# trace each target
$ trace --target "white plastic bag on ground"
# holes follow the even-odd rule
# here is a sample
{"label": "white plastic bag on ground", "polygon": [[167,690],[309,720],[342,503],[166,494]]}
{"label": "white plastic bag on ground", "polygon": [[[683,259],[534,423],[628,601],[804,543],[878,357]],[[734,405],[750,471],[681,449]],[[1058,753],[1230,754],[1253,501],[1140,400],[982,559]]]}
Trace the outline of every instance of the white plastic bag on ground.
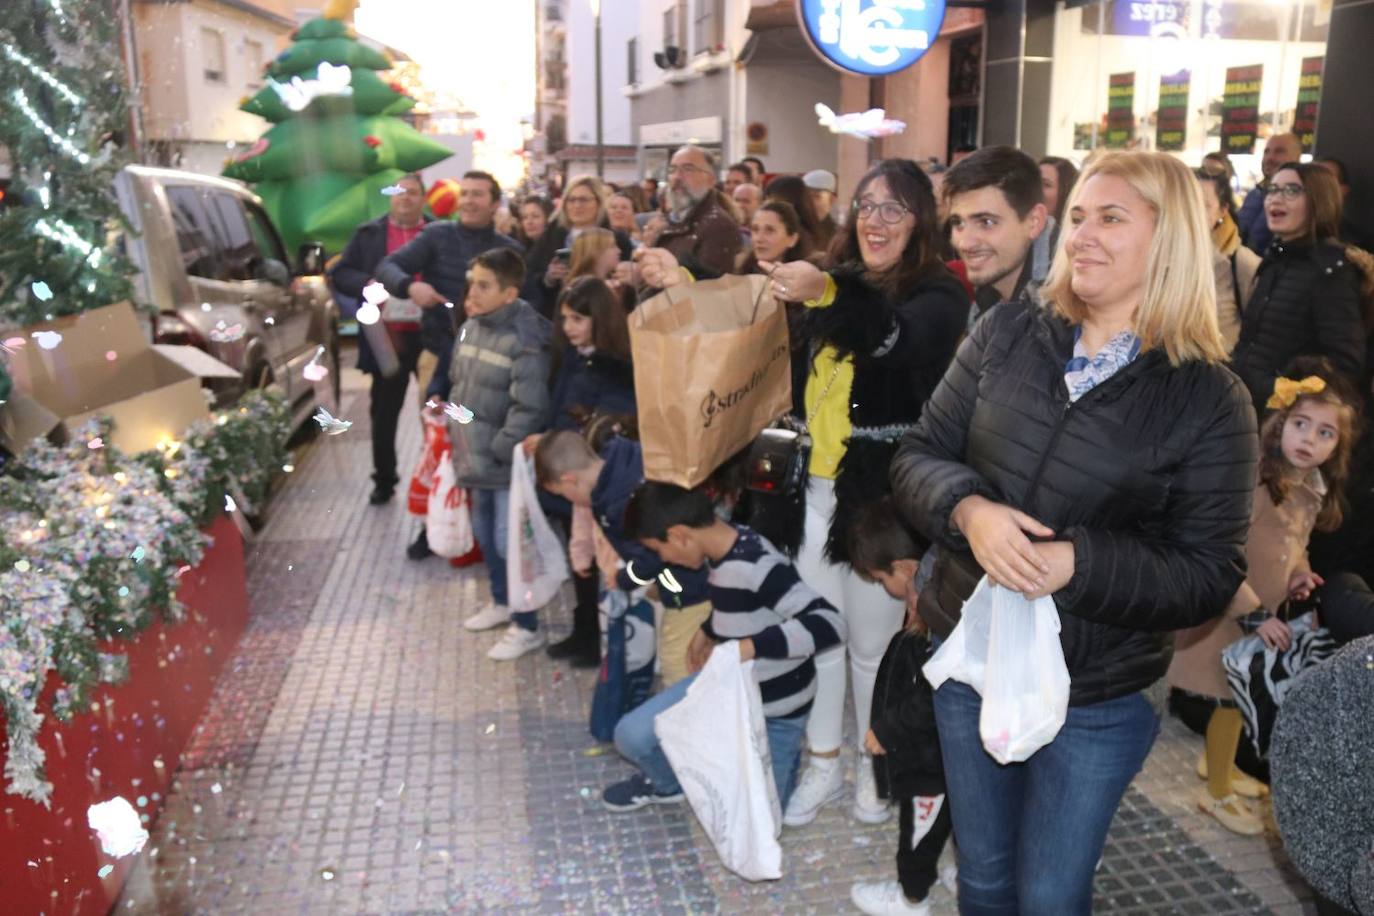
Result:
{"label": "white plastic bag on ground", "polygon": [[1051,597],[1030,601],[1019,593],[994,585],[985,576],[963,607],[960,622],[924,668],[926,678],[936,690],[949,678],[969,685],[981,694],[980,736],[986,751],[1002,764],[1026,760],[1056,736],[1066,720],[1070,683],[1059,637],[1061,619]]}
{"label": "white plastic bag on ground", "polygon": [[440,459],[434,474],[433,484],[428,497],[425,526],[427,542],[434,553],[445,558],[461,557],[473,550],[474,538],[469,509],[470,497],[466,490],[457,484],[456,475],[450,453],[445,451]]}
{"label": "white plastic bag on ground", "polygon": [[781,848],[777,840],[781,827],[781,810],[774,779],[760,692],[753,676],[753,662],[740,662],[737,646],[732,641],[716,648],[683,700],[656,716],[655,731],[687,798],[725,866],[751,882],[781,878]]}
{"label": "white plastic bag on ground", "polygon": [[512,455],[512,476],[509,494],[506,562],[509,606],[512,611],[534,611],[549,603],[558,593],[562,585],[570,576],[563,544],[550,525],[539,504],[531,458],[525,455],[523,445],[516,443]]}

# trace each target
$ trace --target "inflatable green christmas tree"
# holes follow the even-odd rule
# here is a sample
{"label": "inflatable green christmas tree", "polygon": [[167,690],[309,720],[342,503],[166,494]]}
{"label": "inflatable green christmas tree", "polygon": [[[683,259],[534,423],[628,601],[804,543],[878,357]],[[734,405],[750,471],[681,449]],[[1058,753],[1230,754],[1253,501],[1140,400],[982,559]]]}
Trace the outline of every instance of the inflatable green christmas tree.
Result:
{"label": "inflatable green christmas tree", "polygon": [[261,116],[275,125],[224,168],[223,175],[253,184],[291,251],[307,240],[322,243],[330,253],[339,253],[358,224],[387,213],[388,201],[382,191],[406,173],[423,169],[451,155],[450,149],[427,138],[396,116],[412,108],[416,102],[397,87],[384,82],[376,72],[390,69],[388,58],[360,43],[348,23],[328,16],[305,23],[292,36],[294,43],[266,67],[266,86],[241,104],[240,109]]}

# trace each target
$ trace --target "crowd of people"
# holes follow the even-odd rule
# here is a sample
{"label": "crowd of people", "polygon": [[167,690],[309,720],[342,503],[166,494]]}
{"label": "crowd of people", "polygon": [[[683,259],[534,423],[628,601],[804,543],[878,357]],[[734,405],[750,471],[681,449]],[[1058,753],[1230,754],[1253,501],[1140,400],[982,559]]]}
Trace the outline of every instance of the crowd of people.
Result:
{"label": "crowd of people", "polygon": [[[492,600],[463,623],[470,630],[505,628],[489,657],[509,661],[547,646],[541,614],[507,606],[506,518],[515,446],[531,458],[544,512],[565,535],[575,591],[571,635],[546,650],[578,667],[604,664],[600,606],[615,592],[655,602],[658,694],[617,712],[613,743],[635,772],[602,793],[610,811],[683,802],[683,791],[654,731],[654,717],[682,699],[713,650],[727,644],[754,663],[784,825],[797,828],[844,799],[859,822],[899,821],[895,879],[855,884],[852,899],[867,914],[925,914],[935,881],[947,883],[965,914],[1087,914],[1111,819],[1170,710],[1202,735],[1197,807],[1237,834],[1265,829],[1252,801],[1284,789],[1248,739],[1247,701],[1228,680],[1222,656],[1249,633],[1279,653],[1317,624],[1342,645],[1374,635],[1371,392],[1374,267],[1344,212],[1345,168],[1335,160],[1302,161],[1294,135],[1268,139],[1261,182],[1237,206],[1230,162],[1214,153],[1196,171],[1160,152],[1101,152],[1082,165],[999,146],[962,152],[950,168],[889,158],[871,165],[840,208],[835,174],[767,175],[756,158],[721,168],[708,150],[688,145],[673,154],[664,180],[614,188],[591,176],[571,180],[556,201],[536,195],[505,203],[494,177],[466,173],[456,221],[427,221],[419,176],[402,178],[389,215],[361,227],[330,274],[337,295],[357,300],[373,280],[409,309],[383,316],[385,360],[372,334],[361,340],[359,368],[372,375],[373,504],[386,504],[399,483],[394,437],[411,375],[430,418],[461,404],[471,416],[448,421]],[[731,274],[761,274],[786,311],[794,387],[788,426],[806,432],[803,480],[783,493],[751,491],[740,456],[693,490],[644,479],[628,321],[637,304],[664,291]],[[1067,716],[1056,737],[1023,763],[997,764],[981,744],[979,692],[954,680],[932,689],[920,669],[959,623],[963,604],[982,579],[1030,598],[1053,597],[1071,686]],[[1331,913],[1355,910],[1353,893],[1322,884],[1319,897]],[[1341,849],[1352,869],[1372,853],[1367,835]],[[407,553],[417,561],[431,555],[423,529]],[[938,865],[951,837],[958,868]],[[846,779],[846,734],[857,762]]]}

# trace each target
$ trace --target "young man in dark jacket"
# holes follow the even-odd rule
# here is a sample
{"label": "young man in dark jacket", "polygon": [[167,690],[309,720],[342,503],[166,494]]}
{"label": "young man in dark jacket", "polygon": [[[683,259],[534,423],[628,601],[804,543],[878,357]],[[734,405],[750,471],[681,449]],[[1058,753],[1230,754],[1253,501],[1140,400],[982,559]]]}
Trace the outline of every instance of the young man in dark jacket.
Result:
{"label": "young man in dark jacket", "polygon": [[970,326],[997,303],[1012,301],[1032,301],[1048,273],[1053,254],[1052,246],[1056,227],[1043,202],[1041,176],[1035,160],[1009,145],[983,148],[965,158],[946,172],[941,191],[947,204],[951,244],[968,270],[968,279],[975,289],[974,308],[970,314]]}
{"label": "young man in dark jacket", "polygon": [[470,414],[466,420],[449,420],[458,483],[472,491],[472,527],[488,568],[492,604],[465,620],[464,627],[474,631],[510,624],[505,635],[487,654],[494,660],[512,660],[543,645],[535,611],[511,612],[508,604],[506,559],[507,516],[513,450],[527,437],[546,428],[550,404],[548,390],[550,322],[517,296],[524,277],[521,256],[502,246],[473,257],[464,303],[467,318],[459,339],[429,388],[428,395],[464,407]]}
{"label": "young man in dark jacket", "polygon": [[[458,222],[440,221],[432,223],[417,238],[386,257],[376,269],[376,276],[390,295],[408,299],[421,309],[419,324],[420,343],[423,351],[419,359],[419,371],[422,379],[432,378],[443,354],[450,350],[464,301],[469,263],[477,254],[495,248],[508,248],[521,253],[520,243],[494,230],[494,219],[501,202],[501,190],[494,177],[485,172],[469,171],[462,177]],[[423,531],[409,552],[413,559],[422,559],[430,555]]]}
{"label": "young man in dark jacket", "polygon": [[[360,328],[358,369],[372,376],[370,399],[374,490],[369,501],[375,506],[389,502],[399,481],[395,445],[397,424],[411,375],[416,376],[420,394],[426,390],[432,373],[433,354],[426,362],[425,372],[421,370],[420,310],[408,301],[396,296],[385,304],[381,322]],[[364,287],[371,283],[382,260],[418,237],[428,220],[423,214],[424,186],[419,174],[408,174],[395,183],[401,192],[390,197],[388,215],[361,225],[354,233],[335,266],[328,273],[335,294],[361,305]]]}

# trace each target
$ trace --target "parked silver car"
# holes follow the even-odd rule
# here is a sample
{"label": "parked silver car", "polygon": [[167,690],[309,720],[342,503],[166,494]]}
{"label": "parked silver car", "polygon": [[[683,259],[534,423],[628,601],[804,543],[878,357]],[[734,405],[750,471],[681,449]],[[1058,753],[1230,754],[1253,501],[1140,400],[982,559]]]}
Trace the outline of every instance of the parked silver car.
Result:
{"label": "parked silver car", "polygon": [[257,197],[238,182],[194,173],[130,165],[120,172],[115,183],[120,205],[136,232],[124,238],[125,253],[138,269],[136,297],[158,307],[152,333],[157,343],[194,344],[240,372],[240,379],[210,383],[220,403],[229,403],[250,388],[273,388],[289,399],[297,425],[316,410],[316,384],[305,377],[306,366],[314,359],[329,372],[324,381],[338,398],[338,313],[322,274],[323,251],[317,246],[304,245],[293,271],[279,235]]}

